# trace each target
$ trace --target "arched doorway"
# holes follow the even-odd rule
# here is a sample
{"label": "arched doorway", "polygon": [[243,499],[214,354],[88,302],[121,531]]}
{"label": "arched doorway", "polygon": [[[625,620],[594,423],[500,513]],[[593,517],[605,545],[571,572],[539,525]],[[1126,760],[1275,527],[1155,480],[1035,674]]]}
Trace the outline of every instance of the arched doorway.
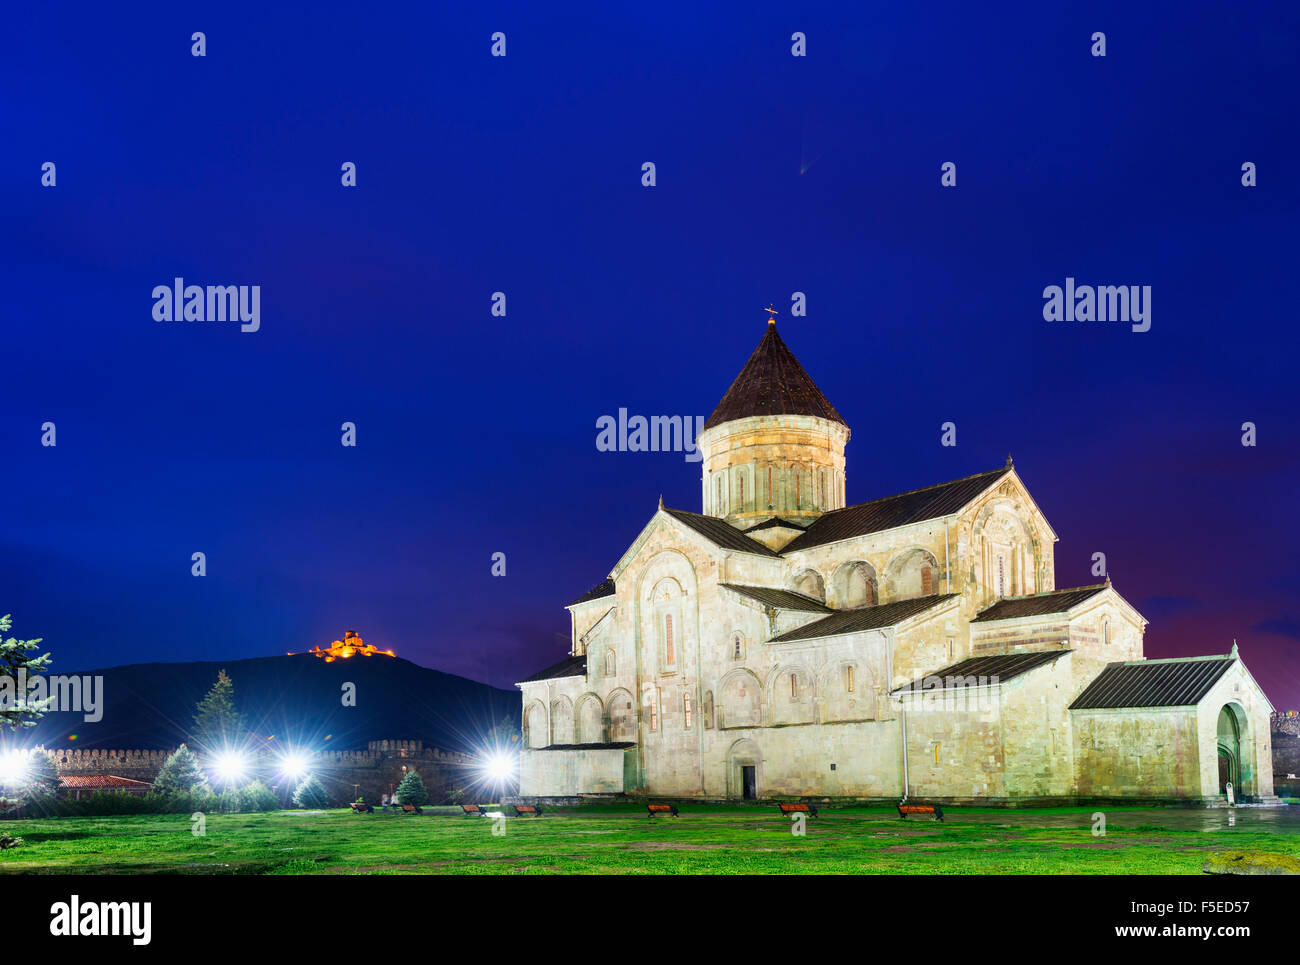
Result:
{"label": "arched doorway", "polygon": [[1219,793],[1226,796],[1226,784],[1231,781],[1238,801],[1255,794],[1252,747],[1248,731],[1248,721],[1242,708],[1233,702],[1223,706],[1219,712],[1216,731],[1217,739],[1218,787]]}
{"label": "arched doorway", "polygon": [[757,744],[750,739],[740,739],[733,744],[727,753],[727,798],[756,801],[762,788],[762,756]]}

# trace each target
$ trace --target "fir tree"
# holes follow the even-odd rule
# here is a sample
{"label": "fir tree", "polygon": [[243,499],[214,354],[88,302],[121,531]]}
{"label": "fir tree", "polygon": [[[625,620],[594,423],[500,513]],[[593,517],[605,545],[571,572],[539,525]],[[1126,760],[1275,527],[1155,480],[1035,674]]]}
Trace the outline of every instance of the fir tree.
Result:
{"label": "fir tree", "polygon": [[308,775],[297,787],[293,795],[293,802],[296,807],[308,809],[324,809],[328,803],[328,796],[324,787],[314,775]]}
{"label": "fir tree", "polygon": [[43,714],[52,698],[36,701],[27,701],[27,694],[18,692],[20,671],[25,670],[28,683],[34,678],[44,672],[50,660],[49,652],[39,657],[31,654],[40,642],[41,638],[25,641],[2,637],[12,626],[11,614],[0,617],[0,726],[6,726],[13,730],[34,725]]}
{"label": "fir tree", "polygon": [[419,806],[429,803],[430,798],[424,783],[417,772],[412,770],[403,777],[395,792],[399,804]]}
{"label": "fir tree", "polygon": [[53,754],[38,746],[32,753],[26,781],[23,791],[24,796],[28,798],[48,797],[56,793],[62,782]]}
{"label": "fir tree", "polygon": [[200,793],[207,790],[207,783],[196,756],[183,742],[167,759],[157,774],[154,783],[157,790],[165,794],[187,794]]}
{"label": "fir tree", "polygon": [[235,744],[243,732],[243,719],[235,707],[233,683],[223,668],[219,673],[217,680],[209,692],[198,704],[194,722],[195,736],[203,749],[211,752]]}

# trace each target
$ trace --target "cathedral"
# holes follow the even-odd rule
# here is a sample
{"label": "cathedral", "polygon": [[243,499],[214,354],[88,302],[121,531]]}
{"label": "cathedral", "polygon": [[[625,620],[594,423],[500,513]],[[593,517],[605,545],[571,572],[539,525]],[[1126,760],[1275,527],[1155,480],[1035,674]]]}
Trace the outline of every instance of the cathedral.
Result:
{"label": "cathedral", "polygon": [[702,513],[660,506],[605,579],[569,605],[572,628],[569,656],[522,681],[521,797],[547,799],[619,796],[709,800],[796,798],[1040,804],[1134,800],[1196,804],[1275,803],[1269,721],[1273,708],[1237,653],[1170,659],[1144,658],[1145,619],[1108,581],[1063,589],[1054,584],[1054,532],[1011,462],[970,476],[846,506],[845,454],[851,430],[782,340],[773,321],[699,434]]}

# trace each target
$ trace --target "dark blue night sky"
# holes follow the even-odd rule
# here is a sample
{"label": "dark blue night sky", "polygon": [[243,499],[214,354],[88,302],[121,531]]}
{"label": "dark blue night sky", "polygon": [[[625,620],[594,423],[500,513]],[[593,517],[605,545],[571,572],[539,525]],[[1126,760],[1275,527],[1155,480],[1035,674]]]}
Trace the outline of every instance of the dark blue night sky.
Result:
{"label": "dark blue night sky", "polygon": [[[567,653],[567,603],[606,576],[658,503],[699,511],[699,468],[673,453],[598,453],[595,420],[608,413],[708,415],[759,340],[772,301],[783,337],[850,425],[848,501],[856,502],[1014,463],[1056,531],[1057,586],[1091,583],[1091,554],[1105,551],[1117,589],[1149,619],[1148,656],[1240,651],[1279,710],[1300,705],[1300,555],[1294,550],[1300,461],[1294,283],[1300,168],[1295,5],[1182,4],[1145,12],[1127,4],[889,4],[756,3],[711,13],[693,4],[298,5],[14,6],[1,32],[4,317],[0,603],[20,637],[43,636],[61,671],[149,660],[234,659],[326,644],[350,628],[416,662],[506,686]],[[1041,290],[1070,276],[1085,284],[1152,285],[1152,327],[1043,321]],[[179,275],[189,283],[261,285],[261,327],[153,321],[151,290]],[[789,317],[792,291],[808,293],[808,317]],[[958,164],[957,187],[939,186],[942,162]],[[808,57],[790,56],[792,32],[808,34]],[[342,162],[358,164],[358,187],[340,186]],[[958,446],[939,446],[942,422],[957,423]],[[357,423],[358,447],[340,446],[342,422]],[[189,56],[193,31],[207,33],[207,57]],[[507,57],[488,55],[493,31],[506,32]],[[207,553],[208,576],[190,576],[192,552]],[[507,293],[507,317],[490,316],[492,292]],[[1095,30],[1107,33],[1107,57],[1088,54]],[[640,186],[642,162],[657,164],[657,187]],[[57,448],[40,446],[44,421],[57,424]],[[40,186],[44,161],[57,163],[57,187]],[[1241,186],[1244,161],[1258,165],[1258,187]],[[1258,425],[1258,446],[1240,445],[1244,421]],[[490,575],[492,553],[507,553],[507,576]]]}

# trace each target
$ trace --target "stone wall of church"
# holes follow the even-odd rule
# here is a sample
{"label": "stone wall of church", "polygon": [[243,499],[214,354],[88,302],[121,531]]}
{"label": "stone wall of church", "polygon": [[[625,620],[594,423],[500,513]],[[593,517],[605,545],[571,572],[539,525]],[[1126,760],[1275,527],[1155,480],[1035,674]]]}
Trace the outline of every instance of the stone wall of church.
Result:
{"label": "stone wall of church", "polygon": [[1003,684],[911,695],[903,699],[907,708],[908,780],[911,795],[920,798],[955,799],[1062,798],[1073,794],[1068,706],[1075,683],[1068,653],[1053,662]]}
{"label": "stone wall of church", "polygon": [[635,749],[591,747],[556,750],[526,750],[520,753],[521,797],[575,797],[585,794],[619,794],[625,791],[628,780],[634,781],[637,773],[637,753]]}
{"label": "stone wall of church", "polygon": [[[1133,797],[1192,800],[1202,798],[1202,757],[1198,743],[1200,739],[1196,713],[1185,708],[1077,710],[1072,712],[1075,781],[1079,794],[1088,797]],[[1208,763],[1216,768],[1213,773],[1217,779],[1217,766],[1212,759]]]}

